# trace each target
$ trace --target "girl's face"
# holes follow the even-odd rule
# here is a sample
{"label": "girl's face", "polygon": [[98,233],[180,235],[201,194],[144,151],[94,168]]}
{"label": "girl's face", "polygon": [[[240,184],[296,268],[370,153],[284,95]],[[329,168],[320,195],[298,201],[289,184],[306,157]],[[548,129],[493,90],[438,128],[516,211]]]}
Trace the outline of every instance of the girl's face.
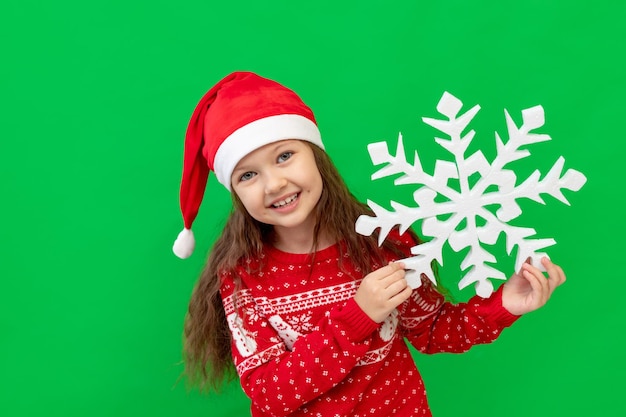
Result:
{"label": "girl's face", "polygon": [[266,145],[250,153],[238,162],[231,177],[232,189],[237,195],[250,215],[258,221],[273,226],[279,238],[288,237],[305,237],[309,234],[312,238],[315,223],[314,210],[320,198],[323,187],[323,182],[315,161],[312,149],[305,142],[298,140],[285,140]]}

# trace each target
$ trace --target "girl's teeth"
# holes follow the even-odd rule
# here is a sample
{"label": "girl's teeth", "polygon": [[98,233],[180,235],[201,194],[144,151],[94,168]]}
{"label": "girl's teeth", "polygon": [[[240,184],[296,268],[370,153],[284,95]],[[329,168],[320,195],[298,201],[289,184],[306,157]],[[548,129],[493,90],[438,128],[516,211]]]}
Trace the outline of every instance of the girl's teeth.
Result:
{"label": "girl's teeth", "polygon": [[296,194],[291,197],[274,204],[272,205],[277,208],[280,207],[281,207],[294,201],[297,196],[297,194]]}

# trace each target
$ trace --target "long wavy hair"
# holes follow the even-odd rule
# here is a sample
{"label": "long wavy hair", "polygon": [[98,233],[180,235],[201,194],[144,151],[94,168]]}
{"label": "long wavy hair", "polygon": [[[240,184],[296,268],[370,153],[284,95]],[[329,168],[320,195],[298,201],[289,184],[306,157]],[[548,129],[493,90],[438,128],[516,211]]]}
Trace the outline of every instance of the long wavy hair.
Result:
{"label": "long wavy hair", "polygon": [[[231,337],[220,294],[220,274],[225,271],[233,271],[242,259],[251,258],[259,259],[265,244],[270,242],[272,226],[257,221],[249,215],[237,195],[233,191],[233,209],[220,236],[214,244],[205,267],[192,294],[184,327],[184,349],[185,373],[190,384],[198,386],[202,390],[218,390],[223,382],[236,376],[231,354]],[[314,212],[316,220],[312,252],[316,251],[319,236],[323,233],[334,242],[343,241],[352,261],[365,275],[372,271],[373,262],[384,265],[383,254],[377,242],[377,234],[363,236],[355,232],[354,223],[360,215],[371,214],[371,210],[352,195],[327,153],[315,145],[307,142],[312,149],[323,183],[323,191]],[[383,247],[396,253],[401,257],[406,257],[394,244],[385,240]],[[409,231],[418,243],[418,238],[413,232]]]}

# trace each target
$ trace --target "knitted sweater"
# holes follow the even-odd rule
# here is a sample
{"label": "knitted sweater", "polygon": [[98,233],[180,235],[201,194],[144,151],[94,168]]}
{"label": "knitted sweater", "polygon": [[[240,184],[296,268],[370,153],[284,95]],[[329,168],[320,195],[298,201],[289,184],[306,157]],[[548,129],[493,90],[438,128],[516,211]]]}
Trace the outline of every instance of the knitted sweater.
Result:
{"label": "knitted sweater", "polygon": [[[488,300],[476,296],[466,303],[456,305],[446,302],[426,278],[418,289],[381,324],[373,322],[354,301],[354,295],[362,277],[351,262],[348,254],[343,255],[343,272],[339,267],[340,247],[335,245],[315,253],[312,265],[310,255],[285,253],[268,246],[262,260],[246,260],[235,272],[223,274],[221,292],[228,323],[232,334],[232,354],[243,389],[252,401],[251,416],[430,416],[424,383],[413,361],[405,340],[424,353],[467,351],[472,345],[491,342],[517,318],[502,307],[500,288]],[[407,254],[413,243],[409,236],[397,236]],[[394,255],[386,254],[388,261],[395,260]]]}

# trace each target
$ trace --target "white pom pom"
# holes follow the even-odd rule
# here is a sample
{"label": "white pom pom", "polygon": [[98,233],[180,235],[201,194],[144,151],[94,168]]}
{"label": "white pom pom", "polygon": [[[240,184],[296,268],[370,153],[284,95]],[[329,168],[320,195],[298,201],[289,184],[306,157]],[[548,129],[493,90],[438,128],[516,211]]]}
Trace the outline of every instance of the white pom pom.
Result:
{"label": "white pom pom", "polygon": [[179,234],[173,245],[173,251],[176,256],[182,259],[186,259],[193,253],[195,246],[195,240],[192,230],[184,228]]}

